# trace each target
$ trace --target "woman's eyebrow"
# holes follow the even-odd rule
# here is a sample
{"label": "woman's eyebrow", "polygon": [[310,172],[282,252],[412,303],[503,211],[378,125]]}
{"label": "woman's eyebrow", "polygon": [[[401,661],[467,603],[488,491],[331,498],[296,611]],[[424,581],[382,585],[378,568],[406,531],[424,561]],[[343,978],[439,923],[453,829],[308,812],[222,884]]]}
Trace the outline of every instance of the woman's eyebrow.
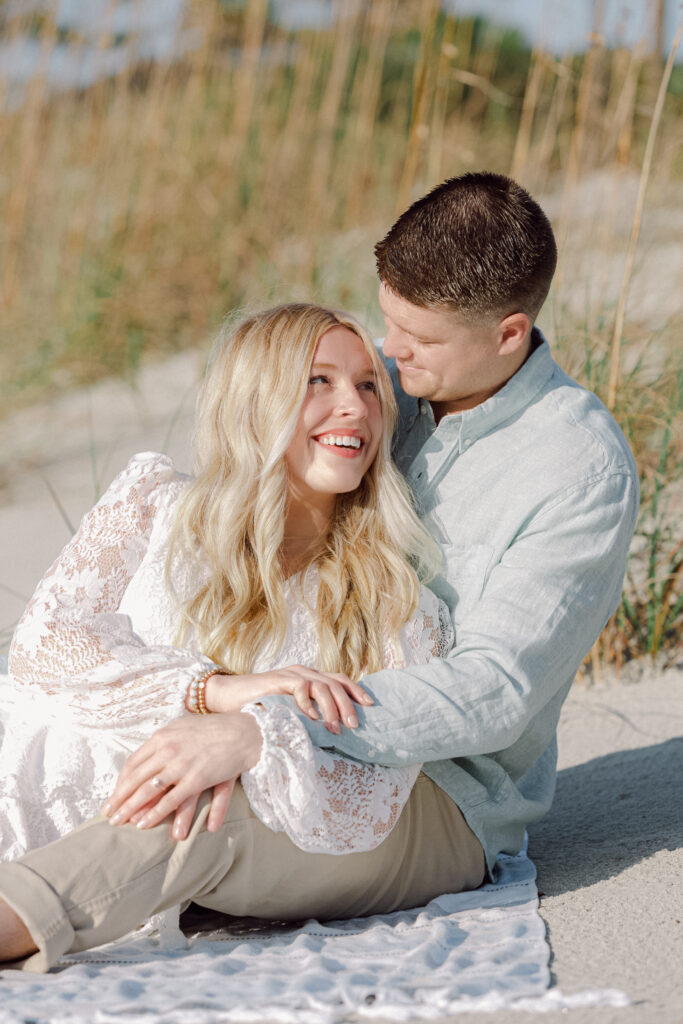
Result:
{"label": "woman's eyebrow", "polygon": [[[316,370],[338,370],[341,368],[336,364],[314,362],[311,366],[311,371]],[[375,370],[370,362],[367,367],[358,372],[361,374],[368,374],[375,375]]]}

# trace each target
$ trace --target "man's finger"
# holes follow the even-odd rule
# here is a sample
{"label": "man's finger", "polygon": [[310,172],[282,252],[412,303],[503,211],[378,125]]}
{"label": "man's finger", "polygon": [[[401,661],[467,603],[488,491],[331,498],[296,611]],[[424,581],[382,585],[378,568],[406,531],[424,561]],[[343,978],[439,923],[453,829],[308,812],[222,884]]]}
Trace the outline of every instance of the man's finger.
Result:
{"label": "man's finger", "polygon": [[237,780],[233,779],[217,784],[213,789],[213,795],[207,821],[207,830],[210,832],[215,832],[219,830],[223,823],[231,800],[236,781]]}
{"label": "man's finger", "polygon": [[171,832],[172,837],[176,840],[182,840],[186,838],[189,833],[196,810],[199,794],[193,794],[186,799],[176,810]]}

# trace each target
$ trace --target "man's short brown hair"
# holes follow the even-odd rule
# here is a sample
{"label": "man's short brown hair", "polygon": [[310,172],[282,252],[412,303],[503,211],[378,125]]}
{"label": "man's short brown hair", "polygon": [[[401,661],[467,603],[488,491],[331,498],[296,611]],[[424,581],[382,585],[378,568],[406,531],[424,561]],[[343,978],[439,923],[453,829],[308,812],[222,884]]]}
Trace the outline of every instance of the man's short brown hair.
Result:
{"label": "man's short brown hair", "polygon": [[409,207],[375,248],[379,278],[396,294],[417,306],[452,310],[469,319],[505,316],[514,312],[524,312],[534,321],[547,295],[556,265],[557,251],[551,225],[540,207],[522,187],[503,175],[483,172],[467,174],[447,180]]}

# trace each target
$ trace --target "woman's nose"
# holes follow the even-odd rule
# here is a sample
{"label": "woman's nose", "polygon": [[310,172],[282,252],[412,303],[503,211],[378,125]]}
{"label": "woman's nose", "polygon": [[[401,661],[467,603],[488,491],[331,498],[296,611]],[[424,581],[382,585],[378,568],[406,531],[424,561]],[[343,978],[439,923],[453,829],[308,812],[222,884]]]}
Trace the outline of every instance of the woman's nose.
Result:
{"label": "woman's nose", "polygon": [[362,395],[354,384],[350,383],[343,385],[338,391],[337,395],[336,410],[338,414],[353,415],[359,418],[365,418],[368,412],[366,403]]}

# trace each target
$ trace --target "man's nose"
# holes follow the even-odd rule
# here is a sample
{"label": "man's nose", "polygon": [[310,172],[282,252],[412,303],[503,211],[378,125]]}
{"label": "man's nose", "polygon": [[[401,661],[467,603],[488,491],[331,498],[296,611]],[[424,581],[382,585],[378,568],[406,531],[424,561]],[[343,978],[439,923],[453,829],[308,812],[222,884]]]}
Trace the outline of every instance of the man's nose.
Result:
{"label": "man's nose", "polygon": [[382,344],[382,349],[383,355],[387,358],[407,357],[410,353],[410,349],[401,331],[389,324]]}

